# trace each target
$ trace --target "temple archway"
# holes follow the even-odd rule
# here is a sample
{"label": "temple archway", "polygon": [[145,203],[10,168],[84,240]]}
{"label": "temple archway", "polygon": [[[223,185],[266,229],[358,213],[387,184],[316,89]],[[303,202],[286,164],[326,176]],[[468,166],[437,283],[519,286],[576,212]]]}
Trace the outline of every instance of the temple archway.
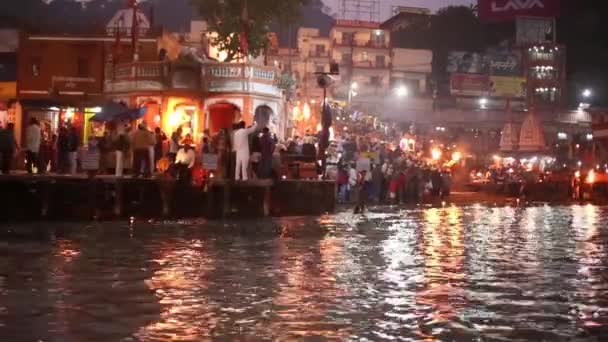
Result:
{"label": "temple archway", "polygon": [[272,123],[271,120],[274,114],[273,110],[268,106],[266,105],[261,105],[256,108],[254,115],[254,120],[260,128],[267,127],[271,128],[270,127]]}
{"label": "temple archway", "polygon": [[231,103],[225,102],[219,102],[209,106],[209,130],[211,134],[215,134],[222,129],[230,129],[234,123],[241,119],[241,111],[239,107]]}

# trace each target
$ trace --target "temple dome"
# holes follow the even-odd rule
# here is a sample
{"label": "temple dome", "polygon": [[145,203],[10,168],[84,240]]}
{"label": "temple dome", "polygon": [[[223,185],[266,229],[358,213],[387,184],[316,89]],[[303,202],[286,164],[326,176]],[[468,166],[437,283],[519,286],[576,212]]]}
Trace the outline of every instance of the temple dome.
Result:
{"label": "temple dome", "polygon": [[531,112],[526,118],[523,123],[521,129],[520,133],[519,146],[519,151],[526,152],[540,152],[546,150],[546,143],[543,128],[541,123],[539,119]]}
{"label": "temple dome", "polygon": [[516,150],[519,142],[519,131],[518,127],[515,123],[511,122],[507,122],[503,128],[501,134],[500,144],[499,146],[501,152],[512,152]]}

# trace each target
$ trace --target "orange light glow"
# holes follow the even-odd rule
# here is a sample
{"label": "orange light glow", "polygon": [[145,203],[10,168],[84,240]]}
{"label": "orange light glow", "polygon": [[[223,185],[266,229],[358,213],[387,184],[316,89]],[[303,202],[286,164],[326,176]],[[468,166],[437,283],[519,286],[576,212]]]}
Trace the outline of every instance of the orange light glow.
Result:
{"label": "orange light glow", "polygon": [[305,120],[306,120],[310,119],[311,115],[311,110],[309,105],[307,104],[309,103],[305,103],[303,107],[303,115]]}
{"label": "orange light glow", "polygon": [[586,182],[586,183],[591,184],[595,183],[596,179],[595,175],[595,171],[591,169],[587,177]]}

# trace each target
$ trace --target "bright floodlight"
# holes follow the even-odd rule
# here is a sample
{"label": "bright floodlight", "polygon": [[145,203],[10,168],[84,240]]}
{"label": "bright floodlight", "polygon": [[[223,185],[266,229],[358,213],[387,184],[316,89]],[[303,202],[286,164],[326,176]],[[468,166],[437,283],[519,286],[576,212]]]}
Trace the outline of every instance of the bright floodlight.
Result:
{"label": "bright floodlight", "polygon": [[402,97],[404,97],[408,95],[408,91],[407,87],[403,86],[401,86],[396,89],[397,96]]}
{"label": "bright floodlight", "polygon": [[351,89],[353,89],[353,90],[358,88],[358,86],[357,82],[353,82],[352,84],[351,82]]}
{"label": "bright floodlight", "polygon": [[436,161],[440,159],[442,155],[442,151],[441,150],[437,148],[433,148],[431,151],[431,153],[432,159]]}
{"label": "bright floodlight", "polygon": [[593,92],[589,89],[585,89],[582,94],[583,96],[583,97],[587,98],[591,97],[592,93]]}
{"label": "bright floodlight", "polygon": [[487,105],[488,101],[487,98],[483,98],[479,99],[479,103],[482,107],[483,106]]}

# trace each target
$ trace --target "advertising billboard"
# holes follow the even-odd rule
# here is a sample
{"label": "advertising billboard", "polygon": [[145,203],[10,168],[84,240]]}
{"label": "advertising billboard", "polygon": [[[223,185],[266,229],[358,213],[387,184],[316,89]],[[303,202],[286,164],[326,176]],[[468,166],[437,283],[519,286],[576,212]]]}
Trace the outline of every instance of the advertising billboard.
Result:
{"label": "advertising billboard", "polygon": [[555,18],[518,17],[516,23],[516,44],[529,44],[550,43],[554,43],[556,39],[555,28]]}
{"label": "advertising billboard", "polygon": [[523,77],[495,76],[490,76],[489,90],[490,96],[494,97],[511,98],[524,98],[526,95],[526,79]]}
{"label": "advertising billboard", "polygon": [[490,79],[488,75],[484,74],[471,74],[453,73],[450,77],[450,91],[452,95],[469,96],[482,96],[487,95],[489,90],[490,84]]}
{"label": "advertising billboard", "polygon": [[489,67],[490,75],[497,76],[519,76],[523,74],[522,59],[521,53],[518,51],[506,51],[504,52],[497,52],[489,53],[486,58],[489,60]]}
{"label": "advertising billboard", "polygon": [[456,51],[448,52],[448,57],[447,72],[452,73],[477,74],[483,74],[488,73],[488,69],[489,63],[485,55],[479,53],[471,52]]}
{"label": "advertising billboard", "polygon": [[560,0],[478,0],[479,18],[484,21],[491,21],[495,22],[500,21],[513,21],[517,17],[523,16],[542,17],[557,17],[560,13]]}

